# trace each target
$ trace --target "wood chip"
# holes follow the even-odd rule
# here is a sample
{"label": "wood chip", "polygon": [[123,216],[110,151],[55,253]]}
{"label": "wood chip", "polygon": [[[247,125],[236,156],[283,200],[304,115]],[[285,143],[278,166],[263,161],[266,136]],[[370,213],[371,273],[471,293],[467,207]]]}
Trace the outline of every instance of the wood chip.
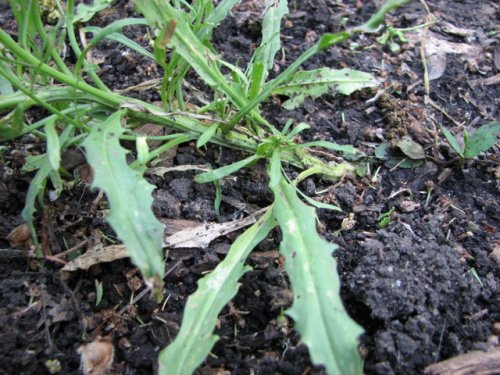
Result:
{"label": "wood chip", "polygon": [[426,375],[488,375],[500,373],[500,348],[494,348],[485,352],[479,351],[475,351],[452,358],[429,366],[425,368],[424,373]]}

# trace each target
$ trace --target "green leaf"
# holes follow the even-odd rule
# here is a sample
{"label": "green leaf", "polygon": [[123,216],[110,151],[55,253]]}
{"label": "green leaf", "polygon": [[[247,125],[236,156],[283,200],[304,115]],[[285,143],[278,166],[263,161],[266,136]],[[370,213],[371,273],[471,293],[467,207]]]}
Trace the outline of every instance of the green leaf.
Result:
{"label": "green leaf", "polygon": [[478,129],[470,136],[465,148],[464,153],[465,158],[473,158],[492,147],[496,143],[498,135],[500,134],[500,122],[494,121],[483,125]]}
{"label": "green leaf", "polygon": [[328,93],[332,94],[337,92],[341,94],[348,95],[357,90],[368,87],[375,87],[380,84],[372,74],[350,69],[337,70],[329,68],[322,68],[318,69],[305,71],[300,71],[294,74],[290,80],[274,89],[272,93],[276,95],[284,95],[290,97],[293,102],[283,104],[288,109],[295,108],[304,101],[306,95],[315,98]]}
{"label": "green leaf", "polygon": [[0,118],[0,141],[5,141],[16,138],[22,134],[24,124],[24,120],[23,122],[25,108],[24,104],[18,104],[14,110],[2,118]]}
{"label": "green leaf", "polygon": [[167,2],[156,0],[134,0],[134,3],[138,5],[140,10],[152,26],[160,27],[162,31],[165,31],[168,23],[174,21],[176,25],[171,42],[177,52],[187,61],[188,61],[200,76],[209,86],[213,87],[225,81],[225,77],[220,71],[217,63],[218,59],[216,55],[197,38],[190,27],[189,17],[183,12],[176,9]]}
{"label": "green leaf", "polygon": [[261,88],[262,83],[265,79],[264,75],[264,64],[261,62],[257,62],[253,64],[252,68],[251,81],[248,96],[249,100],[254,98],[258,95]]}
{"label": "green leaf", "polygon": [[288,13],[288,5],[286,0],[266,0],[266,8],[262,24],[262,40],[260,45],[255,52],[254,59],[258,62],[262,62],[268,71],[274,67],[274,57],[281,47],[280,37],[281,21],[284,16]]}
{"label": "green leaf", "polygon": [[358,337],[363,332],[362,328],[349,317],[342,304],[339,291],[340,285],[336,262],[331,253],[337,248],[323,239],[317,233],[314,209],[301,201],[298,197],[294,187],[281,176],[279,183],[273,182],[271,184],[275,199],[273,212],[282,230],[283,238],[279,251],[285,258],[285,268],[290,279],[294,297],[293,306],[285,313],[294,319],[296,328],[301,335],[301,339],[308,347],[313,363],[317,365],[324,365],[328,374],[340,374],[345,375],[362,373],[362,363],[358,350]]}
{"label": "green leaf", "polygon": [[303,131],[310,128],[310,127],[308,124],[304,123],[300,123],[295,127],[287,134],[286,135],[286,139],[291,140],[298,134]]}
{"label": "green leaf", "polygon": [[295,187],[297,192],[302,196],[304,200],[312,206],[316,208],[331,210],[339,212],[342,212],[342,209],[340,207],[330,204],[322,202],[317,201],[303,193],[301,190],[296,187]]}
{"label": "green leaf", "polygon": [[173,343],[160,353],[159,362],[159,375],[183,375],[193,373],[209,353],[218,337],[212,333],[217,323],[217,316],[225,305],[236,295],[238,288],[238,279],[251,268],[244,265],[246,259],[253,248],[268,235],[275,225],[275,221],[269,209],[260,220],[238,237],[230,249],[225,259],[209,274],[199,280],[197,291],[189,297],[186,305],[180,330]]}
{"label": "green leaf", "polygon": [[37,255],[42,256],[37,237],[36,232],[33,221],[34,221],[34,216],[36,212],[36,203],[37,197],[42,204],[43,193],[44,193],[47,180],[52,170],[50,162],[46,154],[28,158],[27,164],[32,163],[33,168],[38,169],[30,184],[27,194],[25,205],[22,211],[21,216],[31,230],[33,242],[36,248]]}
{"label": "green leaf", "polygon": [[219,222],[221,221],[220,208],[223,194],[222,193],[222,188],[220,183],[217,179],[216,181],[213,181],[215,189],[214,208],[215,213],[217,218]]}
{"label": "green leaf", "polygon": [[272,189],[277,187],[279,183],[281,176],[281,163],[279,155],[279,149],[275,148],[273,152],[272,156],[270,160],[270,166],[269,170],[270,180],[270,186]]}
{"label": "green leaf", "polygon": [[212,171],[202,173],[196,176],[195,176],[194,180],[198,183],[205,183],[214,181],[219,180],[224,177],[233,173],[255,161],[262,157],[258,155],[252,155],[252,156],[234,163],[217,169]]}
{"label": "green leaf", "polygon": [[[280,38],[281,20],[288,12],[287,0],[266,0],[265,9],[262,25],[262,38],[261,43],[254,53],[249,68],[248,77],[253,77],[252,84],[256,87],[260,88],[266,80],[268,73],[274,66],[275,55],[280,50],[281,46]],[[260,65],[265,69],[262,73],[258,75],[258,81],[254,79],[256,75],[254,71],[256,69],[260,69]],[[248,97],[252,98],[256,96],[256,94]]]}
{"label": "green leaf", "polygon": [[404,137],[397,141],[395,145],[402,153],[408,157],[413,160],[418,160],[425,159],[425,152],[422,146],[414,141],[408,136],[404,136]]}
{"label": "green leaf", "polygon": [[319,51],[323,50],[331,46],[339,43],[351,37],[351,33],[344,31],[342,31],[337,33],[331,34],[333,33],[327,33],[321,36],[321,37],[317,45],[319,47],[317,47]]}
{"label": "green leaf", "polygon": [[200,136],[196,144],[197,148],[200,148],[210,141],[210,140],[214,135],[217,131],[218,127],[217,123],[212,125],[207,127],[207,128]]}
{"label": "green leaf", "polygon": [[145,19],[128,18],[124,20],[116,21],[104,29],[96,26],[88,26],[82,29],[85,32],[94,33],[94,38],[89,42],[95,45],[102,39],[107,39],[115,41],[122,44],[138,53],[150,58],[154,60],[154,55],[152,54],[139,44],[133,40],[130,39],[120,32],[124,26],[137,25],[143,25],[148,23]]}
{"label": "green leaf", "polygon": [[51,166],[54,171],[58,171],[60,166],[61,157],[59,137],[56,130],[56,120],[55,118],[46,123],[44,128],[46,137],[47,145],[47,152],[48,156]]}
{"label": "green leaf", "polygon": [[94,0],[92,5],[87,5],[82,3],[78,5],[76,10],[76,14],[73,20],[73,23],[79,22],[83,23],[87,22],[97,13],[102,10],[106,8],[111,4],[112,0]]}
{"label": "green leaf", "polygon": [[240,0],[223,0],[219,2],[219,3],[212,13],[208,16],[207,20],[207,24],[210,25],[210,29],[216,26],[226,18],[230,11]]}
{"label": "green leaf", "polygon": [[141,270],[146,280],[157,290],[161,286],[164,272],[163,255],[162,250],[164,226],[154,215],[152,211],[152,192],[154,187],[145,180],[140,173],[133,169],[127,164],[126,157],[127,151],[120,144],[119,137],[124,131],[121,125],[121,118],[127,110],[122,110],[113,114],[100,124],[93,126],[89,135],[83,144],[86,150],[87,160],[94,172],[94,179],[93,186],[102,189],[106,194],[110,207],[110,213],[107,218],[119,238],[123,241],[132,260]]}
{"label": "green leaf", "polygon": [[102,300],[104,292],[103,283],[102,281],[98,281],[96,278],[95,283],[96,295],[96,299],[95,306],[99,306]]}
{"label": "green leaf", "polygon": [[8,80],[1,76],[0,77],[0,96],[5,96],[14,94],[14,92],[13,88],[11,84]]}
{"label": "green leaf", "polygon": [[461,158],[465,157],[464,156],[462,148],[459,143],[456,137],[446,128],[442,125],[440,125],[444,135],[450,145]]}
{"label": "green leaf", "polygon": [[138,163],[141,167],[145,167],[149,160],[149,147],[147,143],[147,137],[145,136],[138,136],[136,139],[136,143],[137,159]]}
{"label": "green leaf", "polygon": [[340,145],[332,142],[326,141],[311,141],[313,142],[309,142],[298,145],[301,147],[321,147],[329,150],[342,152],[348,155],[354,155],[361,154],[361,152],[354,147],[350,145]]}
{"label": "green leaf", "polygon": [[382,24],[387,13],[410,2],[412,0],[387,0],[379,9],[376,13],[371,16],[371,17],[366,23],[359,27],[359,30],[368,33],[377,31],[378,27]]}
{"label": "green leaf", "polygon": [[388,142],[385,142],[380,144],[375,148],[374,155],[379,159],[386,160],[390,158],[389,146]]}

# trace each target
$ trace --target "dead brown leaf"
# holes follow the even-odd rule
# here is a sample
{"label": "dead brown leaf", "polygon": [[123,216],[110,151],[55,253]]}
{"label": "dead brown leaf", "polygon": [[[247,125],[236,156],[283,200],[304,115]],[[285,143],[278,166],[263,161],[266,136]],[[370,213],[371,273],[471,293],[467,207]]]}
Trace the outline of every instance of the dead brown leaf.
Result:
{"label": "dead brown leaf", "polygon": [[[267,208],[265,208],[254,213],[242,219],[224,223],[200,223],[180,220],[169,221],[175,225],[167,229],[167,236],[164,242],[164,247],[174,248],[206,248],[216,238],[223,236],[247,226],[253,224],[257,219]],[[108,262],[124,258],[128,256],[126,249],[124,245],[111,245],[103,248],[99,245],[92,248],[79,257],[67,263],[62,269],[62,271],[75,271],[79,269],[85,270],[96,264]],[[174,231],[176,225],[178,228],[184,226],[182,230],[176,231],[169,236],[168,233]],[[193,227],[194,223],[198,224]]]}
{"label": "dead brown leaf", "polygon": [[87,344],[85,344],[79,347],[77,351],[80,355],[80,367],[84,375],[106,375],[112,366],[114,359],[114,348],[112,344],[106,341],[97,340]]}
{"label": "dead brown leaf", "polygon": [[31,232],[28,225],[24,223],[14,228],[8,235],[7,239],[12,247],[16,249],[23,249],[28,248],[31,244]]}

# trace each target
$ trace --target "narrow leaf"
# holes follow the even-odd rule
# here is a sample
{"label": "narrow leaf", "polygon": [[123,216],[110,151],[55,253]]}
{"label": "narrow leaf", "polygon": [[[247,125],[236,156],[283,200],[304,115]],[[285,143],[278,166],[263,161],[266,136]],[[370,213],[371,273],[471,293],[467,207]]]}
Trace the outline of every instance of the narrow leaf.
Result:
{"label": "narrow leaf", "polygon": [[330,204],[314,200],[314,199],[308,196],[301,191],[297,188],[296,187],[297,192],[302,196],[304,200],[312,206],[316,208],[325,209],[340,212],[342,212],[342,209],[340,207]]}
{"label": "narrow leaf", "polygon": [[266,7],[262,24],[262,40],[260,45],[254,53],[249,72],[249,77],[255,76],[253,70],[261,64],[265,70],[262,74],[259,75],[259,81],[254,83],[260,87],[264,83],[267,76],[267,72],[273,68],[275,56],[281,47],[280,37],[281,21],[283,17],[288,13],[288,5],[286,0],[266,0]]}
{"label": "narrow leaf", "polygon": [[121,125],[121,118],[126,110],[122,110],[109,116],[106,120],[92,128],[89,135],[83,144],[87,155],[87,160],[95,172],[93,186],[101,189],[105,192],[110,205],[110,213],[107,218],[119,238],[123,241],[132,260],[141,270],[145,278],[156,287],[160,286],[162,282],[164,271],[162,249],[164,225],[154,216],[151,208],[153,199],[151,194],[154,187],[145,180],[140,173],[133,169],[127,164],[126,157],[127,152],[120,144],[119,137],[124,131]]}
{"label": "narrow leaf", "polygon": [[357,90],[368,87],[376,87],[379,83],[372,74],[350,69],[344,69],[338,70],[327,68],[321,68],[319,69],[304,71],[300,71],[294,74],[289,81],[275,88],[272,93],[275,94],[289,96],[291,100],[295,99],[294,105],[303,104],[304,96],[308,95],[315,98],[328,93],[332,94],[337,93],[348,95]]}
{"label": "narrow leaf", "polygon": [[59,171],[61,157],[60,152],[60,144],[59,137],[55,128],[56,126],[56,121],[55,117],[52,121],[48,121],[45,126],[45,134],[47,138],[47,152],[48,156],[51,166],[54,171]]}
{"label": "narrow leaf", "polygon": [[38,243],[35,228],[33,223],[36,210],[36,199],[44,192],[47,180],[52,168],[48,158],[45,154],[36,159],[36,164],[38,164],[39,168],[31,182],[28,191],[24,207],[21,214],[22,217],[29,227],[31,231],[34,244],[38,248]]}
{"label": "narrow leaf", "polygon": [[197,148],[200,148],[210,141],[210,140],[214,135],[219,127],[215,124],[210,126],[201,134],[196,144]]}
{"label": "narrow leaf", "polygon": [[310,128],[310,126],[308,124],[304,123],[300,123],[290,131],[286,136],[287,139],[291,140],[297,135],[301,132],[305,130]]}
{"label": "narrow leaf", "polygon": [[121,31],[125,26],[140,25],[147,25],[148,23],[146,19],[142,18],[127,18],[112,23],[104,28],[93,26],[88,26],[82,29],[86,32],[95,34],[89,44],[90,48],[98,44],[101,40],[106,39],[112,40],[120,43],[139,53],[152,59],[155,57],[141,45],[125,36]]}
{"label": "narrow leaf", "polygon": [[255,161],[261,157],[257,155],[252,155],[252,156],[237,162],[217,169],[212,171],[202,173],[196,176],[195,176],[194,180],[199,183],[205,183],[214,181],[219,180],[224,177],[233,173]]}
{"label": "narrow leaf", "polygon": [[191,374],[203,361],[209,353],[218,337],[212,333],[217,323],[217,316],[225,305],[236,295],[238,288],[238,281],[249,268],[244,263],[250,252],[257,244],[265,238],[275,225],[270,209],[260,220],[242,234],[238,238],[231,247],[225,259],[209,274],[199,280],[197,291],[189,297],[184,311],[182,324],[179,332],[173,343],[160,353],[159,362],[159,375],[178,375]]}
{"label": "narrow leaf", "polygon": [[270,162],[269,174],[270,178],[270,185],[271,189],[277,188],[278,185],[281,177],[281,164],[279,154],[279,149],[275,148],[272,155]]}
{"label": "narrow leaf", "polygon": [[14,92],[13,88],[11,84],[8,80],[1,76],[0,77],[0,96],[6,96],[14,94]]}
{"label": "narrow leaf", "polygon": [[309,142],[298,145],[301,147],[320,147],[333,151],[337,151],[350,155],[354,155],[362,153],[357,149],[354,147],[350,145],[340,145],[332,142],[326,141],[311,141],[313,142]]}
{"label": "narrow leaf", "polygon": [[216,26],[223,20],[226,18],[230,11],[240,0],[221,0],[213,12],[209,15],[206,22],[210,25],[210,29],[212,29]]}
{"label": "narrow leaf", "polygon": [[462,148],[459,143],[456,137],[446,128],[442,125],[441,124],[441,128],[446,139],[450,145],[460,157],[464,157]]}
{"label": "narrow leaf", "polygon": [[283,238],[280,251],[285,258],[285,268],[290,279],[294,297],[293,305],[286,313],[294,319],[296,328],[301,335],[301,339],[308,347],[313,363],[317,365],[324,365],[328,374],[340,374],[345,375],[362,373],[362,364],[358,349],[358,337],[363,332],[362,328],[349,317],[342,303],[339,292],[339,279],[336,262],[331,253],[337,248],[323,239],[317,233],[314,209],[302,202],[298,197],[294,187],[281,177],[279,184],[272,189],[275,196],[274,208],[273,212],[282,230]]}
{"label": "narrow leaf", "polygon": [[264,80],[264,64],[261,62],[257,62],[253,64],[251,78],[251,82],[248,95],[248,98],[251,99],[255,98],[258,94],[261,88],[262,83]]}

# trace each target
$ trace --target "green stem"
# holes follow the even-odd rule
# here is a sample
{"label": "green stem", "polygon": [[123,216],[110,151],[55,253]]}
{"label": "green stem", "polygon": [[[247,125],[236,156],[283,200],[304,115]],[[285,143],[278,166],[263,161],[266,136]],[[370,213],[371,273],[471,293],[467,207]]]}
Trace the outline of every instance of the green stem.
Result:
{"label": "green stem", "polygon": [[[123,97],[115,93],[104,91],[89,85],[79,79],[60,72],[43,63],[12,40],[9,35],[0,29],[0,42],[18,58],[38,68],[40,72],[51,76],[58,81],[71,87],[59,88],[59,95],[64,95],[64,89],[67,94],[65,98],[72,98],[75,94],[75,90],[80,90],[94,101],[115,109],[126,105],[130,108],[129,117],[144,122],[151,122],[166,126],[185,133],[203,134],[208,126],[190,117],[179,115],[173,115],[163,112],[154,105],[135,99]],[[258,142],[243,134],[232,131],[224,134],[216,133],[211,140],[211,142],[227,147],[253,153],[257,150]],[[324,169],[328,175],[336,175],[334,168],[309,155],[304,151],[282,151],[281,160],[301,168],[307,167],[314,164],[323,165]],[[51,94],[55,89],[41,90],[42,96],[33,96],[24,86],[21,91],[36,103],[65,118],[70,123],[81,128],[83,126],[43,101],[42,98],[51,99]],[[302,56],[296,63],[292,64],[292,69],[295,69],[305,60],[318,51],[311,49]],[[15,95],[7,103],[19,102],[23,96]],[[269,93],[274,88],[273,81],[268,84],[270,88]],[[6,102],[0,102],[0,108],[6,108]],[[2,73],[8,78],[8,73]]]}
{"label": "green stem", "polygon": [[[71,46],[77,58],[80,58],[82,52],[80,48],[76,39],[74,27],[73,23],[74,13],[74,0],[68,0],[67,6],[66,17],[66,25],[68,33],[68,37]],[[87,60],[84,60],[83,64],[85,68],[89,68],[87,72],[89,76],[99,89],[104,90],[102,91],[110,92],[109,88],[105,85],[97,75],[89,66]]]}
{"label": "green stem", "polygon": [[20,91],[24,93],[27,97],[31,98],[37,104],[51,112],[57,115],[62,119],[78,128],[82,129],[86,131],[90,130],[90,128],[84,124],[77,121],[69,117],[45,101],[39,98],[29,90],[25,88],[23,84],[16,79],[15,79],[5,72],[4,67],[0,65],[0,74],[4,76],[10,83]]}

